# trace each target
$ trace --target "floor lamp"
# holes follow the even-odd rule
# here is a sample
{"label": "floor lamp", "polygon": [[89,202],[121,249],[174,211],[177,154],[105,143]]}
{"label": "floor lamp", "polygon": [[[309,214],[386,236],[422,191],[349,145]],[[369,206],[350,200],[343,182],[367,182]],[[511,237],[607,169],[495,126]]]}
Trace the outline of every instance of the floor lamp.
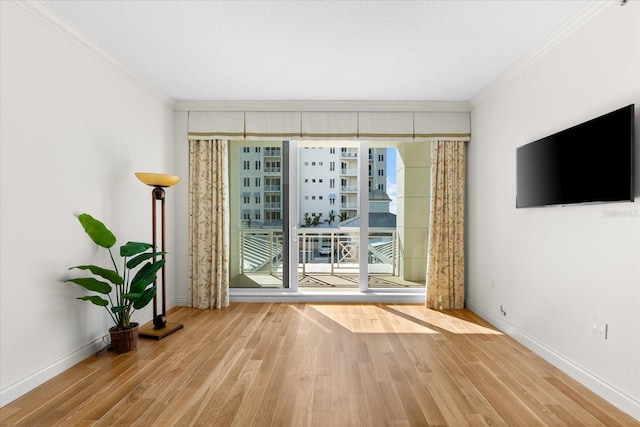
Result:
{"label": "floor lamp", "polygon": [[[158,200],[161,204],[161,245],[162,259],[165,260],[165,192],[164,187],[170,187],[176,184],[180,181],[179,177],[170,175],[153,173],[146,173],[138,172],[134,174],[143,183],[153,187],[152,194],[152,243],[154,251],[158,251],[157,240],[157,214],[156,209]],[[162,284],[161,289],[157,289],[157,280],[153,283],[157,290],[153,300],[153,321],[142,326],[139,330],[139,337],[151,338],[159,340],[176,331],[183,328],[183,324],[167,322],[166,311],[166,277],[165,264],[161,269],[161,278]],[[162,312],[158,314],[157,304],[158,294],[158,290],[161,290],[162,304]]]}

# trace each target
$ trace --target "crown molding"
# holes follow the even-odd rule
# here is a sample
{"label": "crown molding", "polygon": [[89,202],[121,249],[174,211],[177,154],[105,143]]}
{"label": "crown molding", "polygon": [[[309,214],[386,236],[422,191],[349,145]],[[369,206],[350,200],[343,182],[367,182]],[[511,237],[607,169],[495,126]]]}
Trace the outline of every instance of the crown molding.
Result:
{"label": "crown molding", "polygon": [[184,100],[175,102],[173,111],[208,111],[245,112],[249,111],[264,112],[388,112],[470,112],[470,106],[468,101],[287,101],[283,100],[225,101],[194,101]]}
{"label": "crown molding", "polygon": [[482,102],[483,99],[492,93],[499,90],[525,71],[539,60],[539,59],[569,36],[573,34],[585,24],[607,7],[614,5],[620,7],[619,3],[608,0],[594,0],[589,3],[581,10],[561,27],[542,40],[539,44],[508,68],[495,79],[476,94],[469,101],[471,109]]}
{"label": "crown molding", "polygon": [[172,105],[174,104],[174,100],[155,88],[121,62],[111,55],[89,37],[81,32],[44,2],[40,0],[24,0],[22,1],[15,1],[14,3],[38,18],[65,37],[93,56],[130,79],[148,92],[163,102]]}

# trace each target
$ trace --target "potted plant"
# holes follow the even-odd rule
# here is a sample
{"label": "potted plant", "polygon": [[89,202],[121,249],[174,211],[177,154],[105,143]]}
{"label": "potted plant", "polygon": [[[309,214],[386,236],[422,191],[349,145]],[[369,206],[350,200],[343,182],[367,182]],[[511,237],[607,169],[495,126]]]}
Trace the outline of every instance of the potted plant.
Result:
{"label": "potted plant", "polygon": [[78,219],[84,229],[91,239],[99,246],[107,249],[113,265],[113,269],[90,265],[81,265],[69,268],[74,269],[89,271],[93,277],[80,277],[67,280],[97,294],[77,298],[105,308],[116,325],[109,329],[111,336],[111,347],[114,351],[122,353],[135,349],[137,345],[138,331],[138,324],[130,321],[134,311],[141,309],[151,302],[156,292],[156,288],[154,284],[158,270],[163,266],[165,260],[155,260],[163,252],[153,252],[151,243],[129,242],[121,246],[119,251],[122,258],[122,276],[116,264],[111,248],[116,244],[116,237],[103,223],[87,214],[80,214]]}

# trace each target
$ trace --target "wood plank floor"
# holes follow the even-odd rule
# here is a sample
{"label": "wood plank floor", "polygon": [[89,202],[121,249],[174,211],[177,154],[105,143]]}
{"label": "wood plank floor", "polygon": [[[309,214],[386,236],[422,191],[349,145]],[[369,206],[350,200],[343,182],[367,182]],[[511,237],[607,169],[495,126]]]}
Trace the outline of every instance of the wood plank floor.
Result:
{"label": "wood plank floor", "polygon": [[88,359],[22,397],[0,409],[0,425],[53,426],[127,425],[131,426],[395,426],[639,426],[639,422],[621,412],[467,310],[436,312],[417,305],[343,304],[236,303],[223,310],[172,309],[169,319],[185,324],[185,328],[160,341],[140,339],[138,351],[120,355],[109,352]]}

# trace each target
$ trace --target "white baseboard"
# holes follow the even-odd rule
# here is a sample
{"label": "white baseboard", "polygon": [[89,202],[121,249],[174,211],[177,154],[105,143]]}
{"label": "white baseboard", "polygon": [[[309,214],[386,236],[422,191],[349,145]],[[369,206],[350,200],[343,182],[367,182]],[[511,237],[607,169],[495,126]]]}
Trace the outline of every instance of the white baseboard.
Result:
{"label": "white baseboard", "polygon": [[465,307],[478,315],[547,361],[622,411],[639,420],[640,420],[640,402],[592,374],[577,364],[554,351],[538,341],[519,330],[511,324],[496,316],[479,306],[468,300],[465,300]]}
{"label": "white baseboard", "polygon": [[15,383],[5,387],[0,390],[0,407],[4,406],[49,380],[94,354],[98,352],[102,347],[102,337],[100,337],[77,350],[42,368]]}
{"label": "white baseboard", "polygon": [[[6,405],[42,384],[95,354],[104,347],[102,335],[74,351],[43,367],[14,383],[0,389],[0,408]],[[133,316],[132,321],[143,324],[151,320],[152,316],[151,306],[144,309],[135,312]],[[108,331],[105,331],[105,335],[108,335]]]}
{"label": "white baseboard", "polygon": [[177,297],[170,301],[168,304],[169,309],[174,307],[179,306],[185,307],[188,306],[188,301],[187,297]]}

